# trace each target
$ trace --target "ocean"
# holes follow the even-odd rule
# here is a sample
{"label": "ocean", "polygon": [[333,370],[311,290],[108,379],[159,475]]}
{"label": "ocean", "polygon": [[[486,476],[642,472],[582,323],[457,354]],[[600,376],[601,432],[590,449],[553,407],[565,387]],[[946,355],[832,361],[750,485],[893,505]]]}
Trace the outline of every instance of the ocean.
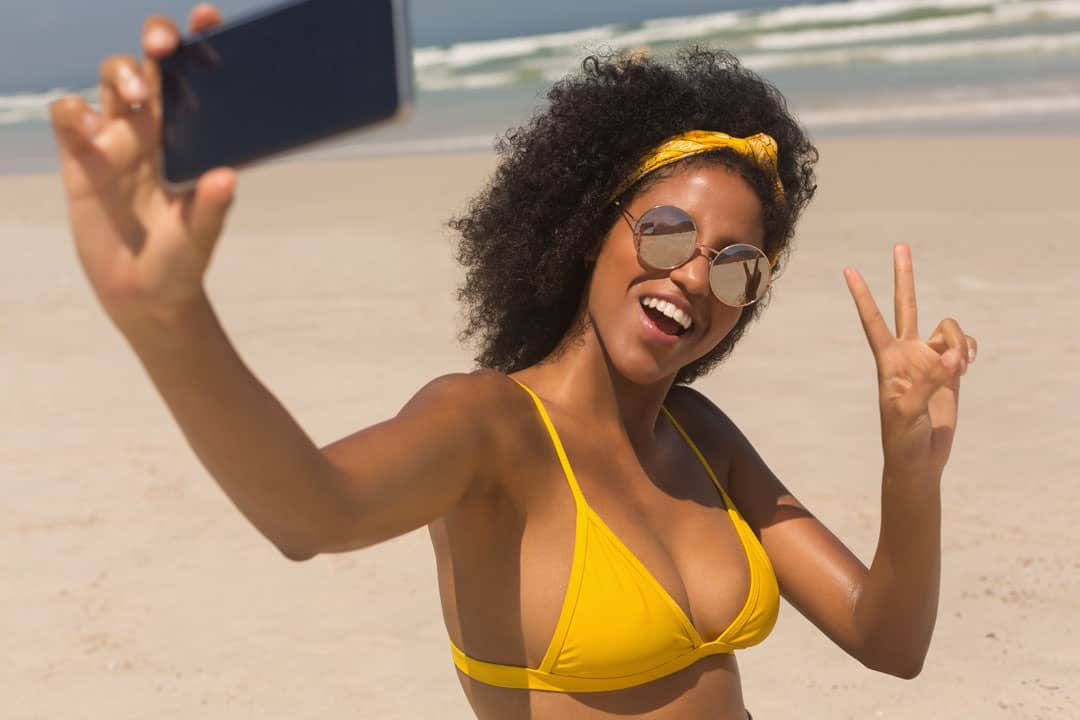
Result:
{"label": "ocean", "polygon": [[[509,127],[523,123],[543,102],[549,83],[575,70],[590,51],[611,48],[646,48],[661,57],[691,42],[730,49],[748,66],[773,82],[814,136],[878,133],[1077,133],[1080,129],[1080,0],[851,0],[844,2],[789,5],[586,27],[577,30],[416,48],[414,55],[418,93],[414,115],[407,125],[375,130],[312,152],[332,156],[471,151],[491,148],[495,137]],[[72,90],[95,101],[95,89],[61,89],[0,95],[0,173],[50,171],[56,167],[46,116],[47,103]]]}

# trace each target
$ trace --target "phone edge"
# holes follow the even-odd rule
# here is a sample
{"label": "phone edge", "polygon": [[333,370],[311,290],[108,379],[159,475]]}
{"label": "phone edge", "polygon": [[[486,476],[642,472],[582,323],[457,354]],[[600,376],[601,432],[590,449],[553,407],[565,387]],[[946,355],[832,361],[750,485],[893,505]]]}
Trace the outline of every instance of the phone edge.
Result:
{"label": "phone edge", "polygon": [[[356,128],[347,129],[297,147],[269,154],[257,160],[224,167],[229,167],[235,171],[305,153],[350,136],[364,133],[391,125],[407,122],[412,116],[414,108],[414,69],[412,60],[413,54],[407,9],[407,0],[391,0],[395,40],[398,53],[397,72],[399,99],[397,110],[392,116],[371,124]],[[179,183],[170,182],[165,175],[165,143],[160,139],[159,168],[159,179],[165,189],[174,194],[186,193],[196,188],[199,178]],[[242,19],[214,28],[209,32],[190,35],[187,40],[198,38],[242,22],[246,22],[271,12],[298,4],[305,0],[277,3],[269,9],[245,14]]]}

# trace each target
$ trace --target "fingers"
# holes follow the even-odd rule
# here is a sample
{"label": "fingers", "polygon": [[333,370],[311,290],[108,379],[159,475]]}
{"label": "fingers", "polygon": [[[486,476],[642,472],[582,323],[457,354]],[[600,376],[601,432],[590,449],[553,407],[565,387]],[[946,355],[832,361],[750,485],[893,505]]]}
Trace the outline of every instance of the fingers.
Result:
{"label": "fingers", "polygon": [[[164,15],[151,15],[144,23],[142,38],[142,45],[146,58],[143,64],[143,74],[146,79],[151,100],[152,112],[155,122],[159,121],[160,115],[161,80],[159,65],[160,60],[174,53],[180,45],[181,39],[180,30],[170,18]],[[194,33],[205,31],[222,22],[220,12],[211,4],[203,3],[196,6],[190,14],[189,29]]]}
{"label": "fingers", "polygon": [[882,351],[892,343],[894,339],[862,276],[853,268],[845,268],[844,275],[850,292],[854,300],[863,328],[872,351],[876,359]]}
{"label": "fingers", "polygon": [[189,27],[191,32],[195,33],[207,30],[217,25],[222,21],[222,17],[217,8],[208,3],[200,3],[192,9],[189,20]]}
{"label": "fingers", "polygon": [[956,320],[948,317],[940,323],[927,343],[930,347],[943,356],[950,349],[955,350],[960,360],[960,374],[966,373],[968,365],[974,362],[978,348],[976,339],[965,334]]}
{"label": "fingers", "polygon": [[209,254],[221,233],[227,213],[233,201],[236,181],[234,171],[227,168],[217,168],[204,174],[199,180],[194,190],[184,201],[183,213],[184,219],[190,229],[192,238]]}
{"label": "fingers", "polygon": [[150,98],[149,88],[136,59],[129,55],[111,55],[101,64],[99,70],[99,87],[103,121],[106,123],[115,118],[137,112]]}
{"label": "fingers", "polygon": [[912,261],[909,247],[903,243],[898,243],[894,249],[894,296],[896,328],[896,336],[901,339],[918,338],[917,309]]}
{"label": "fingers", "polygon": [[81,96],[71,95],[52,102],[49,106],[50,120],[57,143],[63,153],[78,154],[90,148],[93,138],[100,129],[102,124],[100,117]]}
{"label": "fingers", "polygon": [[[959,388],[959,380],[964,361],[960,349],[950,348],[939,356],[931,353],[918,370],[912,373],[910,380],[910,386],[896,404],[902,414],[915,417],[925,411],[934,395],[940,391],[947,393],[949,405],[955,406]],[[942,408],[938,407],[935,420],[942,415]],[[952,412],[955,419],[955,407]]]}
{"label": "fingers", "polygon": [[142,37],[142,45],[144,53],[149,57],[159,59],[173,53],[179,45],[180,39],[180,31],[169,17],[162,15],[151,15],[144,23]]}

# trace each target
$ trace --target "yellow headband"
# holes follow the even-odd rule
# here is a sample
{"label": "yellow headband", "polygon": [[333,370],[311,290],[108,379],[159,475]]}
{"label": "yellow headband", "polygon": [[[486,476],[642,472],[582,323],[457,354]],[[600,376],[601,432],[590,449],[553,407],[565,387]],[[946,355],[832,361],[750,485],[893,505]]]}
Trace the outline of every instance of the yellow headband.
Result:
{"label": "yellow headband", "polygon": [[744,138],[739,138],[717,131],[692,130],[669,138],[640,159],[637,169],[618,186],[611,199],[615,199],[648,173],[687,157],[722,148],[730,148],[753,161],[771,177],[777,197],[781,202],[785,202],[784,189],[777,170],[777,143],[770,135],[760,133]]}

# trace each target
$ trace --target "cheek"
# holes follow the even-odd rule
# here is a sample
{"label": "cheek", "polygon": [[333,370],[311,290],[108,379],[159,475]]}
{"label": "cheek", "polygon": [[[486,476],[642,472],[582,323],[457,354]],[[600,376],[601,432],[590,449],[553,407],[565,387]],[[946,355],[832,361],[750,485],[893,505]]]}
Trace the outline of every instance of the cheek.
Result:
{"label": "cheek", "polygon": [[703,339],[703,343],[706,347],[701,354],[702,356],[710,352],[734,329],[742,315],[744,309],[727,306],[715,300],[714,306],[711,310],[711,322],[708,333]]}
{"label": "cheek", "polygon": [[626,299],[626,295],[635,278],[641,275],[643,269],[638,262],[632,240],[622,241],[619,237],[609,238],[602,247],[594,266],[589,288],[589,309],[595,312],[608,308],[621,305]]}

